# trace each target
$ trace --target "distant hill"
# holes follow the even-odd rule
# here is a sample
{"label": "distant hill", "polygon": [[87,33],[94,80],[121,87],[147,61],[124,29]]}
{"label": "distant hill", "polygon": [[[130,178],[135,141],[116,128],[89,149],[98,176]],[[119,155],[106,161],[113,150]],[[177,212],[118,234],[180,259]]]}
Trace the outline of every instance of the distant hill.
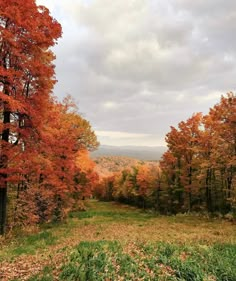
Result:
{"label": "distant hill", "polygon": [[96,158],[102,156],[118,156],[129,157],[141,160],[147,161],[151,161],[160,160],[162,155],[167,149],[165,146],[147,147],[149,146],[115,146],[101,145],[97,150],[91,153],[91,158]]}
{"label": "distant hill", "polygon": [[119,172],[125,169],[129,169],[136,166],[136,167],[142,165],[147,165],[151,168],[152,167],[155,169],[159,169],[159,162],[154,160],[150,161],[140,160],[128,157],[120,156],[101,156],[93,159],[96,164],[95,169],[95,171],[98,173],[100,177],[101,178],[113,175],[114,173]]}
{"label": "distant hill", "polygon": [[94,163],[95,161],[96,165],[95,169],[101,177],[106,176],[112,175],[113,173],[121,171],[126,168],[128,168],[134,166],[135,166],[140,163],[144,163],[145,162],[136,159],[127,157],[119,156],[100,156],[95,158],[94,159]]}

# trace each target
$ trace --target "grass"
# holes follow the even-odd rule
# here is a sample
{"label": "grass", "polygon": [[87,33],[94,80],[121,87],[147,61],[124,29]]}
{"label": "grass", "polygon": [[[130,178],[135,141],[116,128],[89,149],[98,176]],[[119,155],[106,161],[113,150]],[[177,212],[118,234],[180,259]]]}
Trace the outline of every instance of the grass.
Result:
{"label": "grass", "polygon": [[136,208],[109,202],[98,202],[94,200],[87,202],[87,211],[71,213],[67,221],[61,224],[53,224],[42,226],[40,231],[30,234],[21,235],[12,240],[2,240],[2,248],[0,248],[0,276],[7,276],[8,280],[50,281],[59,280],[141,280],[218,281],[236,281],[235,259],[236,255],[236,225],[223,220],[190,215],[172,216],[157,216],[149,212],[144,212]]}
{"label": "grass", "polygon": [[117,242],[105,241],[97,241],[95,242],[81,242],[74,250],[70,257],[69,262],[62,267],[62,272],[60,276],[60,280],[79,280],[83,281],[108,280],[184,280],[192,281],[215,280],[236,280],[236,268],[235,266],[236,246],[221,246],[217,245],[206,248],[174,245],[167,243],[161,243],[133,244],[129,253],[125,253],[121,245]]}
{"label": "grass", "polygon": [[29,235],[23,235],[16,238],[12,240],[12,242],[3,247],[0,251],[0,262],[4,260],[5,259],[11,259],[11,260],[17,257],[25,254],[26,255],[31,255],[36,254],[37,251],[48,247],[57,243],[57,238],[53,234],[53,232],[45,230],[40,231],[40,232]]}
{"label": "grass", "polygon": [[96,221],[99,222],[105,222],[106,220],[111,221],[126,221],[130,220],[139,221],[145,221],[151,218],[155,218],[155,215],[151,213],[144,212],[136,208],[133,208],[129,206],[117,204],[113,203],[112,206],[110,202],[100,202],[98,207],[96,202],[93,201],[93,204],[91,201],[89,207],[91,208],[89,211],[85,212],[72,212],[70,215],[71,218],[74,218],[83,219],[96,217]]}
{"label": "grass", "polygon": [[[114,280],[145,280],[149,281],[153,280],[192,281],[217,280],[222,281],[236,281],[236,268],[235,266],[236,246],[228,245],[216,245],[203,248],[198,246],[193,247],[189,246],[183,246],[161,242],[153,243],[138,244],[134,243],[129,246],[128,253],[118,241],[82,241],[72,251],[68,260],[61,268],[61,272],[57,280],[69,280],[91,281]],[[51,270],[44,270],[41,275],[39,274],[32,277],[28,280],[47,281],[54,281]]]}
{"label": "grass", "polygon": [[13,248],[12,253],[17,256],[24,254],[35,254],[36,250],[44,248],[50,245],[52,245],[56,243],[56,237],[54,237],[52,233],[47,231],[41,231],[41,232],[28,236],[27,236],[22,240],[20,245],[17,247]]}

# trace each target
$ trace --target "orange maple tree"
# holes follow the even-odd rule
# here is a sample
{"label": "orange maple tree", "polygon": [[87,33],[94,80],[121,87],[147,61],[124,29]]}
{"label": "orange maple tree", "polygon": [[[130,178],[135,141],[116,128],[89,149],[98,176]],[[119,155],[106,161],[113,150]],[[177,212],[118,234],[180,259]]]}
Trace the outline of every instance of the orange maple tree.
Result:
{"label": "orange maple tree", "polygon": [[[60,220],[84,197],[90,196],[93,184],[97,179],[97,175],[93,170],[94,164],[89,157],[88,150],[96,148],[98,144],[95,135],[88,122],[79,115],[75,105],[68,96],[62,103],[58,102],[54,99],[48,104],[47,111],[45,115],[43,128],[36,144],[28,145],[20,160],[21,166],[25,168],[22,172],[23,189],[19,190],[17,203],[17,213],[15,209],[15,216],[18,223],[22,223],[21,217],[23,213],[24,222],[32,223],[33,222],[42,222],[54,220]],[[31,213],[27,216],[27,209],[31,209]]]}
{"label": "orange maple tree", "polygon": [[3,235],[6,217],[6,209],[7,185],[10,179],[10,167],[13,152],[16,153],[14,146],[21,144],[17,150],[22,150],[27,144],[28,139],[39,130],[41,125],[44,106],[48,99],[50,93],[55,82],[54,75],[54,67],[52,63],[54,56],[49,48],[55,44],[57,39],[61,36],[61,27],[59,23],[50,16],[48,9],[42,6],[37,6],[34,0],[0,0],[0,106],[1,113],[0,170],[0,233]]}

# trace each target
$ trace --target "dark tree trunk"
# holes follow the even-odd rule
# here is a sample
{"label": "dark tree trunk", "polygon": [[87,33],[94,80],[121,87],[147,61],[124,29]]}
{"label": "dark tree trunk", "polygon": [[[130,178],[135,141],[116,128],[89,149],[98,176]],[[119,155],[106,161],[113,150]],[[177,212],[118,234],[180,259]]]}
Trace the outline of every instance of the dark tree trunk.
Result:
{"label": "dark tree trunk", "polygon": [[189,191],[188,202],[189,200],[188,204],[188,208],[190,213],[192,209],[192,166],[190,166],[189,169],[189,173],[188,177],[189,179],[189,183],[188,181],[189,188],[188,193]]}
{"label": "dark tree trunk", "polygon": [[7,197],[7,188],[0,188],[0,235],[3,235],[5,231],[6,217],[6,213]]}
{"label": "dark tree trunk", "polygon": [[[6,172],[0,174],[0,235],[3,235],[5,231],[6,220],[7,208],[7,174]],[[0,168],[5,169],[8,167],[8,158],[6,154],[5,156],[4,149],[4,145],[9,142],[9,128],[7,128],[3,130],[2,137],[2,146],[0,158]],[[6,109],[3,114],[3,123],[6,124],[10,124],[10,112]]]}
{"label": "dark tree trunk", "polygon": [[206,200],[207,208],[208,212],[212,212],[213,211],[212,204],[212,193],[211,195],[212,191],[211,189],[212,181],[212,171],[211,169],[207,169],[206,182]]}
{"label": "dark tree trunk", "polygon": [[160,212],[160,194],[161,184],[159,180],[158,183],[156,193],[156,211]]}

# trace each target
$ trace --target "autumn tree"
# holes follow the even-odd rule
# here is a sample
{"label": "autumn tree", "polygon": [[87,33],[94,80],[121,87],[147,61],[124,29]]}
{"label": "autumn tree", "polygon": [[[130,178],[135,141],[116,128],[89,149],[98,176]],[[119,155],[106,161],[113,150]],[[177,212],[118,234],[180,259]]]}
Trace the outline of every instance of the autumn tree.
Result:
{"label": "autumn tree", "polygon": [[94,189],[98,182],[99,178],[98,174],[95,170],[95,163],[91,160],[89,155],[89,151],[85,149],[83,149],[77,152],[75,165],[76,163],[76,172],[74,175],[74,190],[72,194],[76,204],[79,200],[91,197],[93,194]]}
{"label": "autumn tree", "polygon": [[27,217],[24,215],[24,220],[30,223],[34,220],[36,223],[54,220],[61,220],[71,209],[76,207],[78,200],[91,195],[93,187],[97,179],[97,175],[94,171],[94,163],[89,157],[88,150],[94,149],[99,145],[88,121],[84,119],[78,114],[76,105],[70,97],[66,97],[62,103],[59,102],[54,99],[47,105],[47,112],[44,117],[43,129],[38,140],[37,144],[29,143],[26,151],[22,153],[20,165],[24,167],[23,173],[26,187],[19,193],[17,203],[18,203],[17,212],[15,216],[20,218],[22,213],[27,214],[27,209],[31,209],[31,215]]}
{"label": "autumn tree", "polygon": [[228,93],[227,96],[222,96],[220,102],[213,107],[205,118],[204,123],[205,127],[205,131],[208,135],[208,153],[205,159],[205,164],[207,168],[206,180],[207,200],[208,209],[216,209],[223,212],[227,212],[234,206],[236,190],[235,191],[236,173],[235,166],[236,168],[236,96],[232,93]]}
{"label": "autumn tree", "polygon": [[178,200],[180,206],[188,205],[188,210],[191,210],[194,205],[198,209],[206,209],[210,212],[219,211],[224,213],[234,209],[235,203],[235,165],[236,121],[236,99],[234,93],[230,93],[226,96],[222,96],[220,102],[210,109],[209,115],[195,114],[185,122],[180,122],[177,129],[172,127],[166,138],[167,144],[169,149],[163,156],[161,164],[162,170],[166,178],[165,182],[170,190],[173,190],[172,195],[175,203],[175,196],[173,194],[182,190],[183,197]]}
{"label": "autumn tree", "polygon": [[140,207],[141,204],[142,208],[145,208],[150,207],[154,205],[156,210],[159,210],[160,206],[161,189],[160,180],[160,176],[161,178],[160,172],[159,165],[155,163],[149,162],[146,163],[138,167],[137,171],[136,182],[137,180],[136,187],[137,197],[138,201],[137,202]]}
{"label": "autumn tree", "polygon": [[172,152],[168,150],[162,156],[160,163],[162,178],[162,186],[168,195],[168,210],[170,213],[174,213],[177,209],[176,207],[177,203],[181,200],[177,200],[180,198],[176,198],[175,193],[176,185],[176,181],[178,181],[178,179],[176,173],[177,163],[178,165],[177,159],[173,154]]}
{"label": "autumn tree", "polygon": [[6,214],[7,185],[10,179],[10,168],[12,156],[12,152],[17,153],[14,149],[18,145],[18,152],[27,148],[27,143],[28,139],[32,138],[32,134],[36,137],[41,127],[44,113],[44,108],[55,81],[54,76],[54,67],[52,63],[54,56],[49,48],[55,44],[57,39],[61,36],[61,28],[57,21],[50,16],[48,9],[42,6],[37,6],[34,0],[0,0],[0,5],[1,9],[0,14],[0,102],[1,122],[0,126],[1,140],[0,144],[1,148],[0,153],[0,234],[4,233]]}
{"label": "autumn tree", "polygon": [[194,173],[197,165],[198,149],[198,144],[201,131],[202,117],[201,113],[197,113],[199,114],[195,114],[185,122],[183,121],[178,124],[178,129],[171,127],[171,131],[167,134],[166,139],[167,145],[169,149],[170,153],[172,153],[176,160],[175,167],[176,171],[175,176],[175,189],[178,193],[178,197],[179,205],[187,204],[187,209],[191,210],[193,203],[193,195],[198,187],[198,184],[195,183]]}

